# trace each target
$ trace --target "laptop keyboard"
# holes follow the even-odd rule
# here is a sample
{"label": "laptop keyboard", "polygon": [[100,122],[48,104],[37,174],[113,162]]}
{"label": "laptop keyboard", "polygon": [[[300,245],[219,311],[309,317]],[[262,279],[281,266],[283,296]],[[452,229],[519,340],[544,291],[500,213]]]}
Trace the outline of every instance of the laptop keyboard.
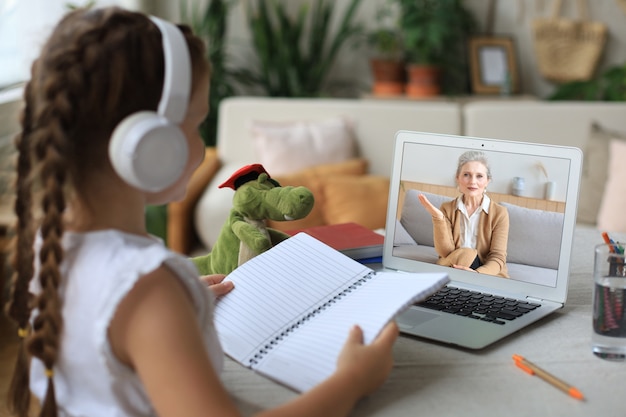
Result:
{"label": "laptop keyboard", "polygon": [[470,318],[502,325],[509,321],[513,320],[539,307],[540,304],[483,293],[475,291],[446,286],[425,300],[415,305],[431,309],[463,316]]}

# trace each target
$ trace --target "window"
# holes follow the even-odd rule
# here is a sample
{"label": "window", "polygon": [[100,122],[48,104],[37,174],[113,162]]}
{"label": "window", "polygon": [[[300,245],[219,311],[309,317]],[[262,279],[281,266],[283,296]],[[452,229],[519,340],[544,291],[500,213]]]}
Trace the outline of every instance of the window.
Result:
{"label": "window", "polygon": [[[29,76],[30,66],[33,60],[39,53],[41,46],[58,20],[68,11],[68,4],[84,5],[88,2],[84,0],[0,0],[0,90],[8,88],[26,81]],[[139,0],[96,0],[96,6],[101,7],[115,4],[134,9]]]}

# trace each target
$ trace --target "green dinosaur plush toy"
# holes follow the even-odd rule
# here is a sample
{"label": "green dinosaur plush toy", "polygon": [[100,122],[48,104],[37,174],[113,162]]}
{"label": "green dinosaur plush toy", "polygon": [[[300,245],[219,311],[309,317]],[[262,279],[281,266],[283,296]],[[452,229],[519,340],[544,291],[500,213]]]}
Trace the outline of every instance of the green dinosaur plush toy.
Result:
{"label": "green dinosaur plush toy", "polygon": [[305,187],[281,186],[277,181],[273,180],[260,164],[246,165],[234,173],[229,179],[219,186],[219,188],[229,187],[234,189],[233,207],[210,253],[206,255],[192,258],[201,275],[214,274],[227,274],[246,261],[288,238],[288,234],[266,226],[266,220],[282,221],[300,219],[309,214],[313,207],[314,201],[312,192]]}

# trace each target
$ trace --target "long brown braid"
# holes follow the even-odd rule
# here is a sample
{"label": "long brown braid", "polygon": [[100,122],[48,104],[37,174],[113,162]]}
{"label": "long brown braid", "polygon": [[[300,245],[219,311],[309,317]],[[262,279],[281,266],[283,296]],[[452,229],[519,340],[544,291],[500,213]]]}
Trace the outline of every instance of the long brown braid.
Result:
{"label": "long brown braid", "polygon": [[[107,154],[108,140],[115,126],[126,116],[140,110],[156,110],[163,84],[163,57],[160,32],[145,15],[115,8],[88,10],[80,9],[67,14],[58,24],[33,65],[31,76],[24,93],[25,104],[21,119],[22,129],[15,140],[18,151],[15,210],[17,217],[11,263],[13,268],[12,293],[7,312],[16,322],[23,341],[10,389],[8,401],[10,410],[19,417],[27,415],[30,400],[29,387],[29,354],[43,362],[48,377],[48,386],[41,410],[41,416],[57,416],[53,371],[58,356],[63,325],[62,308],[58,290],[63,279],[60,268],[63,258],[62,240],[66,205],[86,190],[94,170],[111,169]],[[193,86],[209,71],[203,43],[186,27],[180,27],[186,36],[192,62]],[[28,290],[34,273],[35,252],[33,245],[38,230],[42,242],[38,253],[40,293],[33,297]],[[30,322],[32,309],[37,309]]]}
{"label": "long brown braid", "polygon": [[[13,283],[10,300],[7,306],[7,314],[14,319],[18,326],[18,332],[21,342],[15,367],[14,377],[9,388],[9,410],[23,416],[28,408],[30,400],[30,391],[23,386],[28,386],[28,358],[24,344],[29,328],[29,309],[24,307],[29,305],[29,296],[28,287],[30,278],[33,274],[33,268],[34,254],[32,248],[33,244],[32,223],[30,183],[28,176],[30,169],[29,145],[28,140],[31,115],[30,106],[26,105],[22,112],[21,121],[23,131],[16,136],[15,145],[18,151],[17,170],[17,177],[15,187],[16,196],[14,210],[18,214],[15,227],[16,232],[13,241],[13,251],[11,261],[13,272]],[[30,82],[25,88],[24,97],[29,96],[31,89]],[[28,277],[28,279],[21,279],[21,277]]]}

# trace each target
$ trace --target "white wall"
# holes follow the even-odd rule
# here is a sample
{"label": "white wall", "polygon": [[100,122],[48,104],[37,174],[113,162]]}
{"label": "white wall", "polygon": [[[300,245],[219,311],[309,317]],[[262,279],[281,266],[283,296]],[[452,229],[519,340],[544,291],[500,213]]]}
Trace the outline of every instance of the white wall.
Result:
{"label": "white wall", "polygon": [[[525,186],[521,196],[541,199],[545,198],[545,184],[547,180],[554,181],[556,186],[552,199],[556,201],[565,201],[569,172],[569,162],[561,158],[540,157],[500,152],[484,151],[488,159],[492,175],[492,179],[487,190],[494,193],[511,194],[514,177],[523,177]],[[420,163],[403,163],[401,176],[403,180],[456,187],[455,176],[457,167],[458,157],[466,150],[461,148],[456,149],[434,145],[411,145],[405,149],[404,160],[409,161],[420,161]],[[538,166],[539,162],[545,167],[548,177],[547,179]],[[428,155],[427,159],[423,155]]]}
{"label": "white wall", "polygon": [[[544,80],[538,72],[533,54],[531,27],[532,20],[536,17],[548,16],[553,0],[493,0],[496,7],[493,31],[494,35],[509,35],[513,37],[517,48],[519,69],[521,77],[523,93],[544,97],[553,91],[554,85]],[[600,69],[626,62],[626,12],[619,7],[618,0],[586,0],[591,18],[605,23],[609,30],[609,40],[600,65]],[[371,80],[366,49],[362,47],[343,51],[330,75],[336,79],[348,79],[358,82],[362,87],[363,93],[368,91]],[[229,21],[229,49],[236,65],[244,65],[250,61],[251,52],[247,41],[249,35],[243,12],[243,2],[252,0],[238,0]],[[465,4],[472,12],[479,23],[479,27],[484,30],[486,26],[488,7],[491,0],[465,0]],[[143,0],[147,4],[158,4],[154,12],[178,21],[179,0],[154,0],[158,2]],[[357,17],[368,26],[372,27],[377,6],[387,0],[363,0]],[[563,16],[577,17],[576,5],[579,0],[563,0]],[[350,0],[334,0],[338,11],[342,11],[348,4]],[[289,0],[290,4],[296,5],[305,0]],[[192,3],[206,3],[206,0],[186,0]]]}

